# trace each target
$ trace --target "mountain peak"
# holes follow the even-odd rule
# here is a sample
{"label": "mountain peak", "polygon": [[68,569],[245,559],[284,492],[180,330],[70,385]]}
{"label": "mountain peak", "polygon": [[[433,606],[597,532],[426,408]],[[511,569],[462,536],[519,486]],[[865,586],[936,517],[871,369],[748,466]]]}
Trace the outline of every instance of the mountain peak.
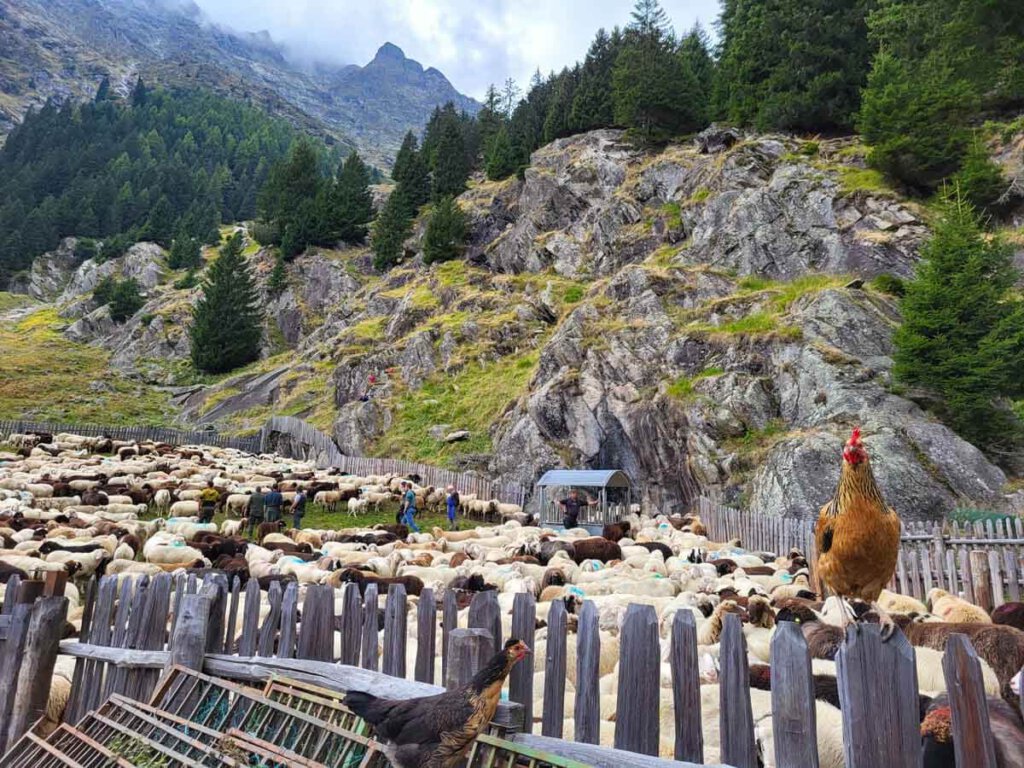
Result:
{"label": "mountain peak", "polygon": [[385,42],[378,50],[373,61],[378,62],[391,60],[392,61],[404,61],[406,57],[402,49],[390,42]]}

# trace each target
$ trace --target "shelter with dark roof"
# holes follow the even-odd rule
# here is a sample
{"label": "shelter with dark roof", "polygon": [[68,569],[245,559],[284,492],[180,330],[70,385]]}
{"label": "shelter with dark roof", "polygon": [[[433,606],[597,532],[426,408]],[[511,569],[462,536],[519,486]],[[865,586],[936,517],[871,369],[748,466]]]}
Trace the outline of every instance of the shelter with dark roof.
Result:
{"label": "shelter with dark roof", "polygon": [[598,505],[582,508],[579,520],[580,525],[586,527],[599,527],[608,522],[613,522],[628,513],[632,499],[632,490],[630,478],[626,473],[619,469],[579,470],[556,469],[547,471],[536,484],[535,495],[543,522],[547,525],[561,525],[564,513],[558,502],[567,496],[571,490],[578,490],[582,496],[597,499]]}

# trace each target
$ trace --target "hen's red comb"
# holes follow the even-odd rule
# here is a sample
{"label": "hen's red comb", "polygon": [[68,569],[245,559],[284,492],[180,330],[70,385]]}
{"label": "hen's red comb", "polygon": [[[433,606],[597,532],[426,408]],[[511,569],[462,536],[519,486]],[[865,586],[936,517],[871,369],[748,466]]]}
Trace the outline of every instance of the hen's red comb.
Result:
{"label": "hen's red comb", "polygon": [[852,446],[856,446],[860,444],[861,440],[861,431],[859,427],[855,427],[853,430],[848,444]]}

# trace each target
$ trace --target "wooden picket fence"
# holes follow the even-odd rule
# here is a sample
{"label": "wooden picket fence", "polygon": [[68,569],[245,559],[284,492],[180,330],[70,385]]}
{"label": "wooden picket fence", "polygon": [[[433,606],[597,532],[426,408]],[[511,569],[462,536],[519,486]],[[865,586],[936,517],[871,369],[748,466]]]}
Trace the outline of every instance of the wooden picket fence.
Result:
{"label": "wooden picket fence", "polygon": [[[343,690],[371,685],[381,696],[416,696],[438,691],[434,661],[440,642],[444,686],[462,684],[503,642],[500,609],[494,591],[475,594],[468,612],[468,628],[458,629],[455,595],[449,590],[438,605],[430,588],[420,595],[414,617],[417,652],[410,669],[406,665],[408,600],[403,586],[391,585],[384,601],[383,653],[378,657],[379,604],[376,586],[345,585],[336,611],[334,590],[328,586],[306,586],[299,620],[299,586],[272,583],[265,597],[271,609],[260,622],[260,588],[254,580],[244,587],[215,573],[203,580],[163,574],[118,585],[112,576],[90,586],[81,640],[61,642],[61,651],[79,658],[66,719],[72,723],[112,694],[145,699],[153,692],[159,670],[176,663],[229,680],[259,682],[278,675],[317,685],[331,684]],[[585,601],[579,614],[575,641],[570,638],[565,603],[556,600],[548,615],[543,696],[535,713],[534,676],[530,663],[514,667],[509,683],[509,702],[502,702],[496,722],[516,744],[594,765],[656,766],[673,764],[659,759],[662,642],[657,614],[653,606],[630,604],[621,627],[614,747],[632,754],[626,756],[598,747],[601,720],[599,691],[600,613],[594,602]],[[845,718],[843,740],[848,768],[901,768],[920,765],[919,707],[914,652],[901,633],[883,645],[876,625],[852,628],[837,660],[840,699]],[[798,624],[781,623],[772,640],[771,651],[774,746],[778,765],[817,766],[817,740],[810,657]],[[738,618],[727,614],[721,639],[719,713],[722,763],[735,768],[756,768],[758,760],[745,641]],[[948,645],[943,669],[953,698],[953,727],[959,766],[996,768],[978,656],[964,636],[954,636]],[[667,650],[671,668],[675,759],[690,765],[703,765],[704,749],[696,625],[691,611],[681,610],[673,616]],[[517,594],[512,611],[512,634],[533,647],[537,604],[531,594]],[[573,712],[566,712],[567,643],[577,643],[576,694]],[[562,740],[564,719],[575,719],[575,731]],[[540,735],[532,734],[535,716],[540,722]],[[170,610],[170,622],[158,621]]]}
{"label": "wooden picket fence", "polygon": [[133,442],[151,441],[166,443],[172,445],[205,445],[224,448],[231,448],[251,453],[258,453],[260,449],[260,436],[240,437],[224,435],[210,431],[186,431],[163,427],[118,425],[110,426],[15,420],[0,420],[0,441],[12,434],[39,433],[57,434],[66,433],[89,437],[108,437],[114,440]]}
{"label": "wooden picket fence", "polygon": [[497,483],[477,473],[455,471],[399,459],[344,455],[339,451],[331,438],[303,420],[293,417],[272,417],[260,433],[261,451],[274,450],[286,456],[316,461],[322,466],[335,467],[346,473],[360,476],[375,475],[420,476],[420,484],[442,488],[452,484],[462,495],[474,494],[481,499],[498,499],[506,503],[524,504],[530,489],[518,483]]}
{"label": "wooden picket fence", "polygon": [[[896,572],[889,589],[924,600],[931,588],[941,588],[964,597],[990,611],[1007,601],[1019,601],[1024,593],[1024,520],[1016,518],[961,524],[957,522],[947,523],[904,522]],[[709,537],[717,542],[739,538],[744,549],[784,554],[794,547],[806,554],[814,569],[814,521],[761,515],[722,506],[704,497],[696,501],[695,509],[707,527]]]}

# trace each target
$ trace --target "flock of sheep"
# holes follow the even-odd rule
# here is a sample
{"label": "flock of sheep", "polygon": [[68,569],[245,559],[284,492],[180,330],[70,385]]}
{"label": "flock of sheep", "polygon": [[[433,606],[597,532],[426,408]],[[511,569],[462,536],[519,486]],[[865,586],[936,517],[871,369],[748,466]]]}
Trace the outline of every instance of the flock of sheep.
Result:
{"label": "flock of sheep", "polygon": [[[273,455],[254,456],[229,449],[132,444],[68,435],[10,435],[5,442],[15,450],[0,454],[0,590],[13,573],[27,578],[52,569],[69,572],[69,636],[76,634],[82,612],[77,582],[96,573],[126,579],[183,569],[216,570],[246,582],[255,578],[265,591],[273,581],[334,586],[339,613],[345,583],[379,584],[382,600],[390,583],[404,584],[412,613],[425,586],[433,589],[436,600],[453,589],[460,608],[460,626],[466,626],[469,601],[477,591],[496,590],[506,637],[510,636],[513,600],[526,591],[537,597],[534,716],[541,717],[547,617],[556,600],[569,608],[570,632],[582,600],[591,600],[600,612],[601,744],[611,745],[617,706],[619,630],[631,602],[654,606],[661,624],[661,753],[671,757],[674,734],[668,636],[676,611],[691,611],[697,623],[706,761],[719,762],[717,659],[724,614],[733,612],[742,618],[751,668],[753,713],[765,766],[773,764],[769,660],[771,637],[779,620],[799,620],[814,659],[820,765],[843,766],[841,715],[835,681],[834,655],[842,641],[844,608],[833,599],[821,602],[812,589],[807,562],[798,550],[783,554],[745,551],[738,541],[710,542],[700,519],[631,515],[594,536],[582,529],[558,531],[538,527],[518,506],[462,497],[463,512],[494,516],[504,522],[466,530],[411,533],[402,525],[363,527],[344,513],[393,500],[400,477],[349,477]],[[915,646],[923,717],[930,723],[948,712],[941,658],[946,639],[954,632],[967,632],[980,655],[999,754],[1024,755],[1024,728],[1017,713],[1019,673],[1024,666],[1024,605],[1010,603],[990,615],[956,596],[935,590],[926,603],[885,591],[880,601]],[[302,486],[314,500],[338,511],[338,530],[287,529],[283,523],[263,523],[252,538],[244,534],[249,491],[275,484],[286,496]],[[228,518],[220,526],[197,523],[195,496],[212,478]],[[74,663],[61,656],[55,674],[50,716],[57,723]],[[572,713],[576,680],[575,641],[569,637],[565,712]],[[424,509],[444,502],[438,490],[413,486]],[[408,668],[415,666],[417,622],[409,620]],[[574,722],[566,719],[564,737],[572,739]],[[263,616],[270,611],[264,590]]]}

